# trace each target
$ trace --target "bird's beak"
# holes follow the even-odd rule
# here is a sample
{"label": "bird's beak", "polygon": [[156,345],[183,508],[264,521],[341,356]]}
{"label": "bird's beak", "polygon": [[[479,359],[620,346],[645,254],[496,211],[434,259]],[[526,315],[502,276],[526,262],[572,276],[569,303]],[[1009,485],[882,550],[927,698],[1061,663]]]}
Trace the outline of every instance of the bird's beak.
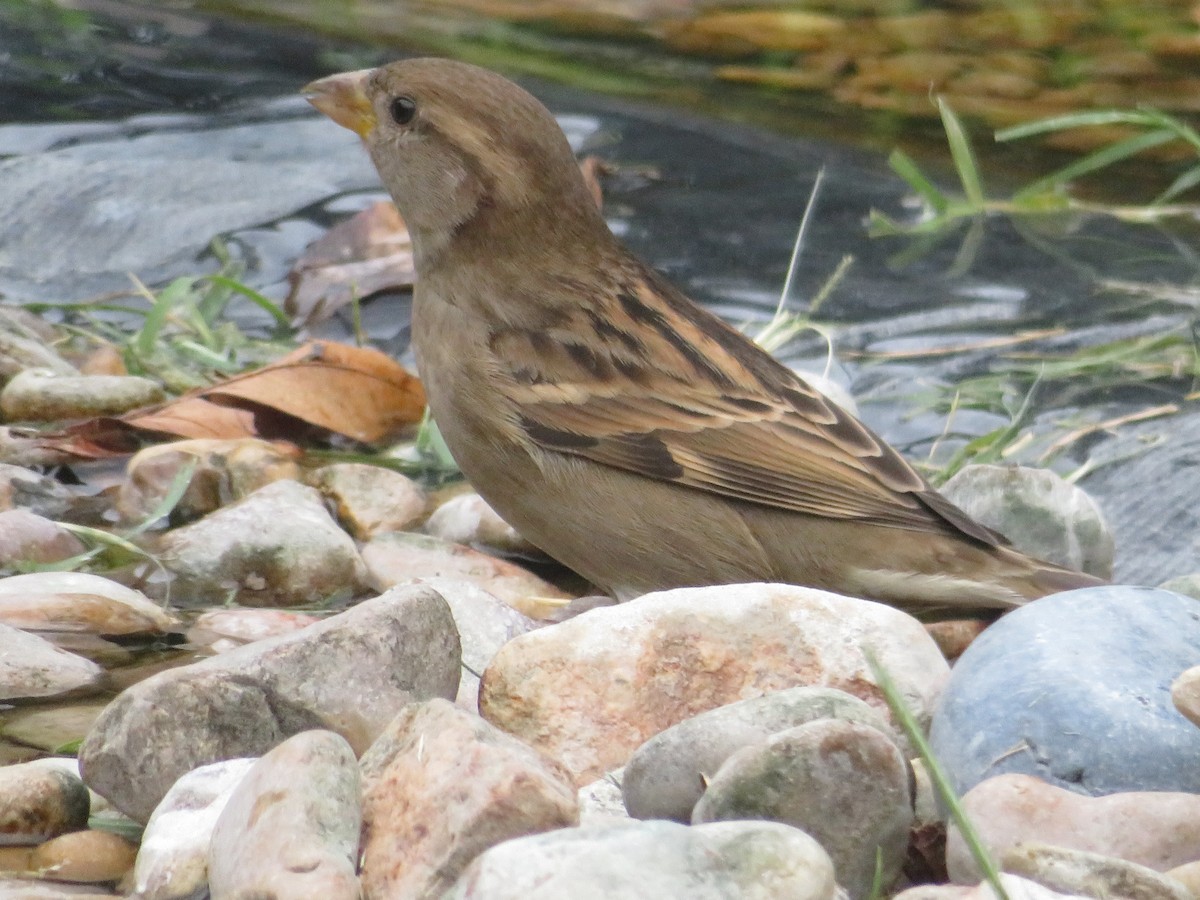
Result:
{"label": "bird's beak", "polygon": [[376,125],[376,116],[365,90],[367,78],[373,70],[366,69],[332,75],[312,82],[303,88],[302,92],[310,103],[337,123],[355,132],[362,138],[366,139]]}

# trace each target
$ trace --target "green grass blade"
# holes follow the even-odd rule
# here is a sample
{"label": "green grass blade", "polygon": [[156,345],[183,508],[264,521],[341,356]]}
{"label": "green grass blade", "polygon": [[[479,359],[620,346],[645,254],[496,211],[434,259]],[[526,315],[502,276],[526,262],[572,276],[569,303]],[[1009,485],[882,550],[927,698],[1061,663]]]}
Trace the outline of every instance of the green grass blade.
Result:
{"label": "green grass blade", "polygon": [[1189,144],[1200,153],[1200,133],[1182,120],[1160,110],[1152,108],[1146,108],[1140,112],[1149,117],[1158,127],[1172,132],[1181,140]]}
{"label": "green grass blade", "polygon": [[134,558],[142,558],[148,555],[144,550],[122,536],[100,529],[68,522],[58,521],[57,525],[81,538],[91,541],[103,549],[115,549],[123,552]]}
{"label": "green grass blade", "polygon": [[924,174],[910,157],[899,149],[894,149],[888,158],[888,164],[921,198],[935,213],[943,213],[949,204],[949,199]]}
{"label": "green grass blade", "polygon": [[290,330],[292,326],[290,316],[274,302],[259,292],[233,279],[223,275],[216,274],[207,276],[205,280],[234,292],[248,299],[269,314],[280,328]]}
{"label": "green grass blade", "polygon": [[184,300],[194,285],[196,279],[185,277],[177,278],[171,282],[155,296],[142,282],[135,277],[134,281],[140,291],[152,304],[133,342],[135,352],[143,358],[151,355],[173,308]]}
{"label": "green grass blade", "polygon": [[978,167],[968,138],[961,122],[947,103],[940,96],[937,101],[943,127],[946,133],[951,155],[968,201],[982,212],[986,200]]}
{"label": "green grass blade", "polygon": [[976,864],[999,900],[1009,900],[1000,877],[1000,872],[974,826],[966,814],[943,768],[934,755],[921,727],[908,707],[895,683],[871,650],[867,649],[865,655],[874,677],[894,716],[927,767],[931,782],[971,852]]}
{"label": "green grass blade", "polygon": [[1078,177],[1109,166],[1143,151],[1169,142],[1176,139],[1176,135],[1169,130],[1161,129],[1155,131],[1134,135],[1104,147],[1028,185],[1019,192],[1017,196],[1022,197],[1046,192],[1056,185],[1070,181]]}
{"label": "green grass blade", "polygon": [[183,497],[199,464],[199,460],[193,457],[181,466],[172,481],[167,491],[155,506],[139,524],[130,529],[123,532],[124,537],[129,538],[137,536],[145,532],[157,522],[170,514]]}
{"label": "green grass blade", "polygon": [[1085,127],[1120,125],[1127,125],[1141,127],[1161,127],[1161,121],[1144,111],[1107,110],[1066,114],[1006,128],[995,133],[995,140],[1002,142],[1059,131]]}
{"label": "green grass blade", "polygon": [[1200,165],[1196,165],[1182,173],[1153,201],[1153,205],[1161,205],[1190,190],[1200,184]]}

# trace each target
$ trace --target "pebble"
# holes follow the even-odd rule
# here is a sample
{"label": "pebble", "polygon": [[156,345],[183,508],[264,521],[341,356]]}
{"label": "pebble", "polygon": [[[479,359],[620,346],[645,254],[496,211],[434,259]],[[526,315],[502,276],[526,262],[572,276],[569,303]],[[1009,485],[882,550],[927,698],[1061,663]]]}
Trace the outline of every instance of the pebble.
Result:
{"label": "pebble", "polygon": [[121,414],[137,408],[161,402],[166,396],[162,386],[156,381],[138,376],[122,375],[63,375],[50,369],[34,368],[23,370],[8,381],[0,392],[0,410],[6,421],[60,422],[66,420]]}
{"label": "pebble", "polygon": [[48,767],[35,762],[0,767],[0,844],[37,844],[65,833],[86,827],[90,810],[90,796],[80,777],[57,767]]}
{"label": "pebble", "polygon": [[294,735],[256,761],[239,781],[219,815],[212,833],[209,854],[209,890],[213,898],[320,898],[324,900],[358,900],[362,895],[356,871],[362,817],[360,775],[353,750],[343,737],[328,731],[314,730]]}
{"label": "pebble", "polygon": [[[972,886],[933,884],[913,887],[896,894],[891,900],[1001,900],[987,881]],[[1002,872],[998,878],[1008,900],[1095,900],[1077,895],[1057,892],[1028,879]]]}
{"label": "pebble", "polygon": [[299,480],[301,473],[296,460],[297,452],[282,445],[258,439],[246,438],[233,440],[204,439],[182,440],[148,447],[133,455],[126,466],[126,474],[118,489],[115,508],[125,522],[144,522],[161,505],[185,466],[195,466],[183,495],[170,512],[171,523],[178,525],[198,518],[245,497],[267,484],[284,479]]}
{"label": "pebble", "polygon": [[0,383],[6,382],[28,368],[48,370],[60,375],[77,375],[78,371],[55,351],[54,346],[61,341],[63,334],[38,316],[10,302],[0,309]]}
{"label": "pebble", "polygon": [[363,886],[367,897],[440,898],[469,862],[485,850],[508,839],[578,824],[578,804],[566,772],[526,745],[445,700],[432,700],[405,708],[364,755],[361,763],[364,783]]}
{"label": "pebble", "polygon": [[971,643],[985,630],[989,623],[981,620],[960,619],[958,620],[945,620],[926,624],[926,629],[948,661],[953,662],[957,660]]}
{"label": "pebble", "polygon": [[109,831],[93,830],[81,830],[62,835],[40,845],[31,853],[29,865],[32,870],[45,872],[52,880],[85,883],[106,883],[118,881],[134,866],[137,848],[134,843]]}
{"label": "pebble", "polygon": [[1200,600],[1200,573],[1192,573],[1171,578],[1158,585],[1159,588],[1195,598]]}
{"label": "pebble", "polygon": [[1046,597],[1002,617],[973,642],[954,667],[933,720],[930,738],[932,748],[960,794],[989,777],[1004,773],[1028,773],[1065,788],[1094,795],[1126,791],[1200,791],[1200,731],[1174,708],[1168,687],[1180,672],[1196,664],[1200,642],[1200,603],[1191,598],[1152,588],[1106,586],[1071,591]]}
{"label": "pebble", "polygon": [[451,498],[437,508],[430,516],[424,527],[427,533],[448,542],[494,550],[502,553],[535,556],[542,556],[541,551],[501,518],[479,494],[471,492]]}
{"label": "pebble", "polygon": [[622,784],[625,769],[617,769],[602,776],[594,781],[579,788],[577,794],[579,809],[580,825],[587,825],[611,823],[613,820],[626,821],[631,818],[625,806]]}
{"label": "pebble", "polygon": [[162,541],[161,560],[174,577],[171,597],[176,604],[191,606],[236,601],[244,606],[294,606],[315,603],[357,592],[367,572],[352,539],[334,522],[317,490],[287,479],[269,484],[195,522],[167,532]]}
{"label": "pebble", "polygon": [[414,527],[424,518],[429,501],[426,493],[416,482],[400,473],[378,466],[359,463],[337,463],[319,468],[309,482],[335,504],[338,521],[357,539],[365,541],[379,533],[408,530]]}
{"label": "pebble", "polygon": [[208,883],[208,855],[211,837],[218,818],[236,787],[255,763],[253,758],[237,758],[199,767],[181,776],[172,786],[147,821],[134,868],[134,890],[140,900],[186,900],[206,895]]}
{"label": "pebble", "polygon": [[288,736],[320,726],[341,734],[358,753],[364,752],[400,709],[412,700],[456,696],[461,664],[459,642],[447,603],[432,589],[418,586],[399,588],[290,635],[260,641],[207,660],[157,674],[125,690],[106,709],[80,747],[79,758],[85,782],[133,819],[144,822],[179,776],[199,766],[224,759],[262,755]]}
{"label": "pebble", "polygon": [[195,620],[187,633],[188,642],[199,647],[208,647],[215,652],[222,652],[264,639],[293,633],[322,620],[315,616],[304,613],[273,609],[213,609],[200,614]]}
{"label": "pebble", "polygon": [[1165,874],[1169,877],[1185,886],[1191,893],[1193,898],[1200,897],[1200,860],[1178,866],[1168,870]]}
{"label": "pebble", "polygon": [[100,691],[106,680],[105,671],[91,661],[58,648],[43,638],[0,623],[0,701],[38,699],[83,695]]}
{"label": "pebble", "polygon": [[927,722],[948,666],[919,621],[891,607],[808,588],[773,583],[670,590],[650,594],[617,606],[595,609],[578,617],[517,637],[502,647],[483,676],[479,707],[485,718],[565,764],[578,787],[627,762],[639,745],[663,730],[706,710],[773,691],[803,685],[820,685],[845,690],[881,710],[887,708],[862,649],[870,646],[920,723]]}
{"label": "pebble", "polygon": [[378,535],[361,547],[362,558],[368,568],[370,584],[380,590],[400,584],[438,577],[469,581],[531,618],[542,618],[548,611],[568,603],[570,595],[515,563],[497,558],[466,547],[426,535],[406,532],[390,532]]}
{"label": "pebble", "polygon": [[650,738],[635,751],[624,769],[623,790],[625,807],[631,816],[642,819],[662,818],[688,823],[708,781],[734,752],[762,742],[772,734],[818,719],[838,719],[866,724],[885,732],[890,730],[886,714],[844,691],[822,687],[797,687],[769,692],[763,696],[728,704],[690,717]]}
{"label": "pebble", "polygon": [[0,462],[0,509],[23,509],[53,520],[61,519],[69,512],[78,500],[76,493],[56,480],[24,467]]}
{"label": "pebble", "polygon": [[771,822],[727,822],[690,826],[660,820],[561,830],[507,841],[483,853],[472,863],[442,900],[613,900],[664,900],[669,897],[695,900],[833,900],[837,895],[832,863],[818,843],[798,829]]}
{"label": "pebble", "polygon": [[1088,494],[1049,469],[1019,466],[971,465],[963,468],[941,487],[941,493],[979,522],[1005,535],[1018,550],[1077,571],[1083,571],[1105,579],[1112,578],[1114,547],[1112,534],[1098,506]]}
{"label": "pebble", "polygon": [[999,861],[1003,870],[1029,879],[1050,889],[1065,893],[1101,898],[1118,897],[1134,900],[1194,900],[1189,890],[1181,883],[1152,869],[1120,859],[1073,849],[1034,843],[1023,843],[1007,851]]}
{"label": "pebble", "polygon": [[[1200,859],[1200,795],[1180,792],[1130,792],[1090,798],[1025,775],[1009,774],[987,779],[962,797],[963,807],[995,858],[1002,858],[1020,843],[1037,842],[1122,859],[1160,872]],[[955,882],[972,883],[980,878],[976,865],[956,828],[949,829],[946,852],[947,869]]]}
{"label": "pebble", "polygon": [[85,546],[76,536],[52,520],[23,509],[7,509],[0,512],[0,566],[11,571],[19,564],[56,562],[84,552]]}
{"label": "pebble", "polygon": [[0,578],[0,623],[23,629],[47,632],[72,632],[111,636],[162,634],[175,628],[179,621],[140,592],[110,579],[88,573],[46,571]]}
{"label": "pebble", "polygon": [[414,583],[428,586],[439,592],[450,607],[460,639],[462,650],[462,675],[456,700],[459,706],[471,712],[478,712],[478,698],[480,677],[499,649],[511,639],[535,629],[538,625],[534,621],[472,582],[450,578],[418,578]]}
{"label": "pebble", "polygon": [[1171,684],[1171,698],[1176,709],[1195,725],[1200,726],[1200,664],[1190,668],[1181,673]]}
{"label": "pebble", "polygon": [[734,752],[714,774],[693,813],[693,823],[746,819],[775,821],[797,827],[818,841],[831,858],[838,884],[857,900],[869,897],[876,877],[885,891],[898,877],[906,855],[913,812],[908,765],[894,742],[882,731],[861,723],[826,718],[793,727]]}

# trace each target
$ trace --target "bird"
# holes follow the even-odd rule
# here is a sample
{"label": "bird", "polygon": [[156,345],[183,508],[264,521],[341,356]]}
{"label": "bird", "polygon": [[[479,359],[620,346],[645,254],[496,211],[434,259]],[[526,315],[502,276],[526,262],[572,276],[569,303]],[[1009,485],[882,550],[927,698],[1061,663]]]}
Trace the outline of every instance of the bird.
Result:
{"label": "bird", "polygon": [[447,58],[414,58],[315,80],[302,91],[318,110],[359,135],[411,233],[416,273],[412,315],[412,347],[432,415],[464,476],[494,509],[532,543],[620,601],[668,588],[754,582],[783,582],[874,600],[929,618],[992,617],[1049,593],[1103,583],[1099,579],[1027,556],[944,498],[886,442],[725,321],[694,302],[614,237],[585,184],[569,144],[551,113],[532,94],[496,72]]}

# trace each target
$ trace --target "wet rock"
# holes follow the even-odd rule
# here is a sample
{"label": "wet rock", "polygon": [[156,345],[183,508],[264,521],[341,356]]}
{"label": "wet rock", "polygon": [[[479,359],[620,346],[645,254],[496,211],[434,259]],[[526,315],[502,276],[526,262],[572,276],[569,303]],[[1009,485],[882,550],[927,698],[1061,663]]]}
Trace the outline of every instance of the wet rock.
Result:
{"label": "wet rock", "polygon": [[53,880],[84,883],[106,883],[118,881],[133,867],[137,845],[109,831],[85,830],[62,835],[38,846],[30,856],[30,867],[50,874]]}
{"label": "wet rock", "polygon": [[617,769],[579,788],[577,792],[581,825],[597,825],[609,823],[613,820],[624,821],[630,820],[630,816],[626,809],[622,791],[624,769]]}
{"label": "wet rock", "polygon": [[37,572],[0,579],[0,623],[27,630],[43,632],[68,632],[115,636],[165,633],[178,625],[178,621],[140,592],[103,577],[86,573],[68,572]]}
{"label": "wet rock", "polygon": [[361,895],[356,869],[361,819],[360,777],[353,749],[341,736],[328,731],[308,731],[293,736],[256,761],[234,789],[216,823],[209,848],[209,890],[214,898],[288,897],[357,900]]}
{"label": "wet rock", "polygon": [[327,600],[332,596],[358,592],[366,572],[352,539],[335,524],[315,490],[288,479],[266,485],[238,502],[164,535],[161,560],[176,578],[172,594],[175,603],[191,605],[226,602],[231,598],[246,606],[295,606]]}
{"label": "wet rock", "polygon": [[0,844],[37,844],[64,833],[86,827],[90,808],[89,793],[80,778],[58,768],[50,768],[32,763],[0,767]]}
{"label": "wet rock", "polygon": [[215,652],[223,652],[253,642],[296,632],[322,619],[303,613],[271,609],[217,609],[208,611],[198,616],[187,633],[188,641],[197,646],[210,648]]}
{"label": "wet rock", "polygon": [[79,539],[53,521],[26,510],[18,509],[0,510],[0,567],[12,570],[18,563],[44,563],[62,560],[83,552],[85,548]]}
{"label": "wet rock", "polygon": [[54,479],[41,475],[23,466],[0,462],[0,508],[5,509],[19,508],[52,519],[61,519],[78,500],[74,491]]}
{"label": "wet rock", "polygon": [[836,889],[832,863],[816,841],[795,828],[769,822],[732,822],[690,826],[669,822],[640,822],[569,829],[507,841],[479,855],[445,896],[445,900],[464,900],[485,897],[489,900],[599,900],[659,900],[676,897],[692,900],[725,900],[732,897],[789,900],[834,900]]}
{"label": "wet rock", "polygon": [[894,742],[880,730],[859,723],[829,719],[818,719],[773,735],[730,756],[712,778],[692,815],[695,823],[744,819],[777,821],[797,827],[818,841],[832,859],[837,882],[855,899],[870,896],[877,869],[884,890],[897,880],[906,854],[913,815],[907,763]]}
{"label": "wet rock", "polygon": [[399,473],[378,466],[356,463],[338,463],[322,467],[314,475],[310,483],[335,504],[339,522],[358,540],[367,540],[379,533],[411,529],[424,517],[428,502],[427,494],[416,482]]}
{"label": "wet rock", "polygon": [[[1012,774],[993,777],[976,786],[962,798],[964,809],[995,858],[1001,858],[1020,844],[1034,842],[1119,858],[1160,872],[1200,859],[1200,794],[1173,792],[1130,792],[1092,798],[1068,791],[1029,776]],[[950,876],[959,883],[972,883],[980,878],[978,870],[957,829],[950,829],[945,857]]]}
{"label": "wet rock", "polygon": [[753,584],[673,590],[655,593],[520,636],[503,646],[483,676],[479,706],[484,717],[565,764],[579,786],[626,762],[637,747],[666,728],[709,709],[771,691],[803,685],[822,685],[847,691],[881,710],[887,707],[862,652],[868,646],[893,679],[919,722],[927,721],[948,665],[919,622],[897,610],[877,603],[789,585]]}
{"label": "wet rock", "polygon": [[146,824],[134,869],[134,889],[140,900],[186,900],[205,895],[208,884],[208,854],[211,836],[218,818],[234,790],[254,764],[254,759],[240,758],[202,766],[180,777],[155,809]]}
{"label": "wet rock", "polygon": [[708,782],[726,760],[738,750],[765,740],[771,735],[812,720],[830,718],[866,724],[888,733],[890,727],[884,714],[858,698],[839,690],[821,687],[796,687],[725,705],[691,717],[652,737],[635,751],[624,770],[623,789],[625,806],[633,817],[644,819],[663,818],[687,823]]}
{"label": "wet rock", "polygon": [[29,708],[20,708],[6,712],[0,725],[0,737],[46,753],[51,753],[64,746],[81,740],[107,704],[107,699],[69,703],[56,703],[47,709],[36,706]]}
{"label": "wet rock", "polygon": [[1200,726],[1200,665],[1189,668],[1182,673],[1171,683],[1171,697],[1176,709],[1195,725]]}
{"label": "wet rock", "polygon": [[1090,897],[1120,897],[1132,900],[1194,900],[1189,890],[1182,884],[1154,870],[1120,859],[1083,851],[1027,842],[1011,849],[998,861],[1003,870],[1023,877],[1056,891]]}
{"label": "wet rock", "polygon": [[63,697],[97,692],[104,683],[104,671],[91,661],[59,649],[43,638],[5,625],[0,624],[0,687],[0,701]]}
{"label": "wet rock", "polygon": [[1168,687],[1179,672],[1196,663],[1196,647],[1200,645],[1200,601],[1156,589],[1108,585],[1052,595],[1014,611],[988,628],[963,654],[947,683],[931,729],[931,745],[960,794],[986,778],[1003,773],[1027,773],[1072,790],[1093,794],[1140,790],[1200,792],[1200,731],[1174,709]]}
{"label": "wet rock", "polygon": [[32,313],[16,306],[2,305],[0,309],[0,383],[6,382],[26,369],[45,369],[60,375],[74,375],[78,373],[74,367],[60,356],[52,347],[61,336],[52,326]]}
{"label": "wet rock", "polygon": [[472,582],[436,577],[418,579],[416,583],[429,586],[440,593],[451,609],[461,641],[463,670],[456,702],[461,707],[471,712],[477,712],[480,677],[500,648],[510,640],[537,627],[536,623],[509,605]]}
{"label": "wet rock", "polygon": [[49,369],[27,369],[14,376],[0,391],[0,412],[8,422],[23,421],[52,422],[106,415],[118,415],[133,409],[159,402],[166,397],[161,385],[149,379],[137,376],[101,375],[63,375]]}
{"label": "wet rock", "polygon": [[1108,579],[1112,577],[1114,549],[1113,537],[1098,506],[1088,494],[1048,469],[992,465],[971,465],[963,468],[940,489],[943,494],[979,522],[1004,534],[1021,551],[1060,565]]}
{"label": "wet rock", "polygon": [[[149,284],[196,272],[197,259],[213,235],[270,222],[352,188],[374,188],[379,181],[365,155],[352,152],[354,137],[333,131],[316,119],[258,122],[217,129],[208,121],[130,137],[123,134],[0,161],[0,205],[12,212],[0,226],[0,291],[23,301],[36,298],[56,300],[129,287],[127,272],[136,272]],[[329,165],[330,154],[340,151],[338,165]]]}
{"label": "wet rock", "polygon": [[451,498],[436,509],[425,524],[425,531],[441,540],[474,547],[480,546],[511,554],[541,555],[541,551],[523,537],[510,525],[502,519],[479,494],[472,492]]}
{"label": "wet rock", "polygon": [[298,480],[301,475],[294,450],[267,441],[249,438],[236,440],[201,439],[177,441],[145,448],[134,455],[127,464],[125,479],[119,487],[115,505],[122,518],[129,522],[142,522],[153,513],[170,491],[183,468],[191,465],[195,467],[184,493],[171,512],[171,520],[176,525],[193,520],[239,500],[270,483],[285,479]]}
{"label": "wet rock", "polygon": [[144,821],[179,776],[201,765],[235,757],[260,756],[288,736],[314,728],[327,728],[344,736],[359,753],[366,749],[401,707],[414,700],[456,696],[461,662],[459,644],[451,613],[441,596],[427,587],[399,588],[291,635],[264,640],[201,662],[157,674],[124,691],[108,707],[82,745],[79,755],[84,781],[136,820]]}
{"label": "wet rock", "polygon": [[565,603],[569,598],[568,594],[516,564],[481,553],[464,546],[443,541],[426,535],[396,532],[380,534],[362,547],[362,557],[369,571],[370,583],[378,589],[435,577],[469,581],[523,613],[536,619],[544,599],[560,599]]}
{"label": "wet rock", "polygon": [[369,897],[440,898],[471,860],[488,848],[511,838],[578,824],[577,800],[564,771],[535,751],[475,716],[444,701],[433,700],[404,709],[363,757],[364,800],[363,887]]}

